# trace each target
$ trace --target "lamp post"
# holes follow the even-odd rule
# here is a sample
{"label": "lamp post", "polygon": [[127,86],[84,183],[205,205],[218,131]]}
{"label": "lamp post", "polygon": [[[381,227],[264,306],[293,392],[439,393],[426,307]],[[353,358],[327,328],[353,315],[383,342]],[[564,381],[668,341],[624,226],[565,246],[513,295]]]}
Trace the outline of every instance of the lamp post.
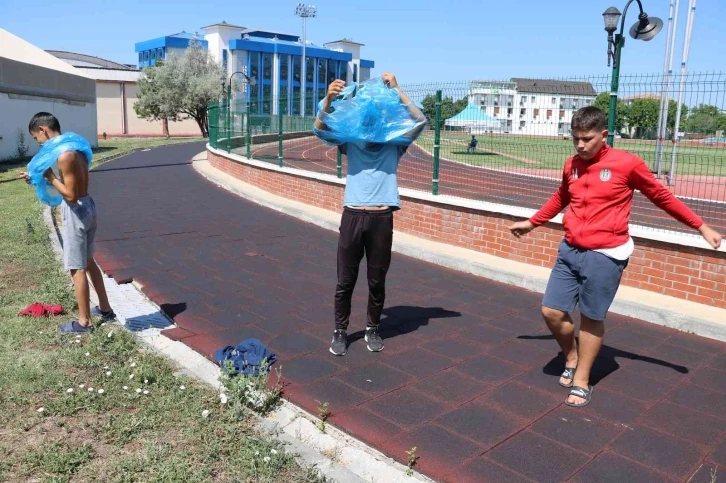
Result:
{"label": "lamp post", "polygon": [[295,15],[302,18],[303,33],[302,46],[301,84],[302,89],[301,102],[301,115],[305,117],[305,108],[307,84],[306,77],[306,22],[307,18],[315,18],[317,13],[315,5],[307,5],[303,3],[299,3],[295,11]]}
{"label": "lamp post", "polygon": [[[230,126],[231,110],[232,82],[234,75],[241,74],[247,82],[249,86],[256,86],[256,79],[250,77],[245,73],[237,70],[230,75],[226,88],[226,100],[225,104],[226,112],[226,138],[227,140],[228,152],[230,151],[231,139],[231,131]],[[250,150],[249,141],[249,100],[246,105],[246,114],[248,127],[247,132],[248,135],[246,140],[248,155]],[[223,90],[224,92],[225,80],[222,81]]]}
{"label": "lamp post", "polygon": [[[608,136],[607,143],[612,147],[614,143],[617,102],[620,68],[621,52],[625,42],[624,29],[626,14],[633,1],[637,1],[640,11],[638,21],[630,28],[629,32],[631,37],[638,40],[651,41],[663,26],[663,21],[656,17],[649,17],[643,10],[641,0],[629,0],[622,15],[616,7],[609,7],[603,14],[605,29],[608,34],[608,67],[612,63],[613,68],[612,72],[609,113],[608,118]],[[618,20],[621,20],[620,32],[614,36],[613,35],[617,29]]]}

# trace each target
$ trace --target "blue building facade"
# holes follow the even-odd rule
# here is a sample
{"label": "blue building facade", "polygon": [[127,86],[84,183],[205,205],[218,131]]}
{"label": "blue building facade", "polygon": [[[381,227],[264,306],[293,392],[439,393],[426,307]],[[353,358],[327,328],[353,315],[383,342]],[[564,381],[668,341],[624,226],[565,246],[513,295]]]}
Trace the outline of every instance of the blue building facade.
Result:
{"label": "blue building facade", "polygon": [[[205,34],[203,39],[198,39],[202,48],[209,50],[212,56],[222,65],[227,77],[226,83],[235,72],[241,72],[256,80],[254,87],[242,81],[245,76],[234,76],[233,100],[248,100],[251,113],[267,114],[304,115],[316,115],[318,101],[324,97],[328,85],[335,79],[342,79],[348,84],[367,80],[376,64],[371,60],[360,59],[360,51],[363,45],[346,39],[332,42],[319,46],[308,43],[305,48],[305,79],[302,79],[303,46],[299,36],[231,25],[224,22],[203,28]],[[136,51],[139,55],[139,68],[147,67],[175,53],[183,53],[195,36],[183,33],[137,43]]]}

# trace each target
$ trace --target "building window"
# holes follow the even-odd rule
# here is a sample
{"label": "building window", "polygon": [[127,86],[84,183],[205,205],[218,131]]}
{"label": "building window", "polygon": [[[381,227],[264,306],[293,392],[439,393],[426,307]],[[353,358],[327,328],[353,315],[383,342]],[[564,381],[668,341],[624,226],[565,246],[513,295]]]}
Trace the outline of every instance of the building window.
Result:
{"label": "building window", "polygon": [[520,129],[525,127],[526,125],[526,121],[520,121]]}
{"label": "building window", "polygon": [[327,70],[328,72],[327,77],[328,81],[327,82],[328,84],[332,82],[334,80],[338,78],[338,72],[337,74],[339,62],[337,61],[332,60],[328,60],[327,65]]}
{"label": "building window", "polygon": [[533,112],[533,117],[536,119],[539,115],[539,109],[534,109]]}
{"label": "building window", "polygon": [[312,88],[308,87],[305,90],[306,94],[305,105],[305,116],[312,116],[315,109],[315,98],[314,93]]}
{"label": "building window", "polygon": [[146,51],[143,53],[144,57],[144,61],[148,61],[149,59],[149,53],[150,52]]}
{"label": "building window", "polygon": [[299,86],[294,86],[293,89],[293,96],[292,111],[293,115],[300,115],[300,105],[301,101],[300,88]]}
{"label": "building window", "polygon": [[524,109],[520,109],[520,116],[525,116],[526,114],[526,109],[522,108]]}
{"label": "building window", "polygon": [[508,108],[507,113],[508,116],[512,116],[513,112],[513,108]]}
{"label": "building window", "polygon": [[280,55],[279,59],[280,67],[280,82],[284,83],[288,83],[289,69],[289,55]]}
{"label": "building window", "polygon": [[559,114],[559,118],[562,119],[564,119],[565,115],[565,111],[564,110],[560,110]]}
{"label": "building window", "polygon": [[263,86],[262,113],[265,114],[271,114],[272,91],[272,87],[269,83]]}
{"label": "building window", "polygon": [[314,63],[312,58],[308,57],[306,57],[306,67],[305,65],[306,83],[312,84],[314,81]]}
{"label": "building window", "polygon": [[499,115],[500,109],[499,107],[494,107],[494,116],[498,116]]}
{"label": "building window", "polygon": [[260,91],[259,88],[259,84],[255,84],[254,86],[250,86],[250,90],[249,109],[250,113],[255,114],[259,113],[259,95]]}
{"label": "building window", "polygon": [[536,98],[535,96],[531,96],[531,102],[534,103],[536,102]]}
{"label": "building window", "polygon": [[552,97],[551,102],[553,105],[556,104],[556,97]]}
{"label": "building window", "polygon": [[293,69],[292,67],[293,77],[293,82],[298,83],[302,82],[301,81],[301,57],[299,56],[294,56],[292,57],[292,61]]}
{"label": "building window", "polygon": [[228,51],[227,49],[223,49],[222,54],[222,64],[223,72],[227,73],[228,69]]}
{"label": "building window", "polygon": [[250,77],[254,78],[259,80],[259,70],[260,64],[259,53],[255,52],[249,52],[250,72]]}
{"label": "building window", "polygon": [[551,120],[552,114],[552,110],[547,110],[547,120]]}
{"label": "building window", "polygon": [[287,115],[289,112],[288,85],[280,85],[280,90],[279,88],[280,94],[280,115]]}
{"label": "building window", "polygon": [[138,57],[138,59],[140,63],[143,62],[143,53],[141,52],[139,52]]}
{"label": "building window", "polygon": [[262,54],[262,61],[263,81],[271,81],[272,77],[272,67],[273,69],[272,61],[272,57],[270,53]]}
{"label": "building window", "polygon": [[326,59],[318,59],[318,88],[323,87],[327,85],[326,76],[327,69],[326,68]]}
{"label": "building window", "polygon": [[343,81],[347,84],[347,73],[348,63],[346,62],[340,62],[339,68],[340,72],[339,79]]}

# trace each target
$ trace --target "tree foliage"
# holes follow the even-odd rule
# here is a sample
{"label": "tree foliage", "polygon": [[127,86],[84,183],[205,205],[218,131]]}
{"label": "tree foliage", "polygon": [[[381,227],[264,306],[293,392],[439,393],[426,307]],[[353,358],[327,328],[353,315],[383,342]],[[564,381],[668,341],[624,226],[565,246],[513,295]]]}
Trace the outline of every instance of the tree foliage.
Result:
{"label": "tree foliage", "polygon": [[209,52],[201,48],[198,42],[193,41],[181,57],[172,56],[165,61],[144,69],[138,83],[139,92],[138,101],[134,105],[134,109],[138,116],[144,119],[178,121],[187,116],[194,119],[197,123],[203,136],[207,137],[209,132],[207,114],[208,105],[219,98],[222,75],[222,67],[214,60]]}
{"label": "tree foliage", "polygon": [[[455,101],[450,97],[446,97],[442,98],[441,111],[441,118],[442,126],[444,121],[458,114],[464,110],[468,103],[468,95],[463,98]],[[436,114],[436,99],[435,95],[427,95],[422,102],[422,110],[428,121],[433,124],[435,122]]]}
{"label": "tree foliage", "polygon": [[[622,100],[618,100],[617,104],[615,126],[616,132],[620,132],[628,123],[628,114],[629,108]],[[598,95],[593,104],[596,107],[605,112],[606,116],[609,116],[610,108],[610,98],[609,93],[605,92]]]}
{"label": "tree foliage", "polygon": [[726,130],[726,114],[715,106],[702,104],[692,110],[685,123],[685,129],[689,132],[709,134],[721,130]]}

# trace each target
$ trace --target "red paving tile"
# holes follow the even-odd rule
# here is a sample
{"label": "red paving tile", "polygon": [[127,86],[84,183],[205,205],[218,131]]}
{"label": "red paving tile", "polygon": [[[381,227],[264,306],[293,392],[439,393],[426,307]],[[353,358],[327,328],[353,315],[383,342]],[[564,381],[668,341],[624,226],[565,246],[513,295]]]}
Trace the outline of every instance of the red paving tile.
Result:
{"label": "red paving tile", "polygon": [[[686,481],[709,481],[712,468],[726,473],[726,397],[726,344],[620,316],[609,317],[605,345],[593,369],[594,394],[590,406],[576,410],[563,405],[568,390],[556,384],[563,367],[558,348],[543,323],[540,312],[541,295],[394,254],[382,327],[387,348],[381,353],[369,353],[362,338],[367,298],[364,268],[356,288],[349,332],[351,345],[346,357],[334,357],[327,352],[332,330],[336,234],[247,202],[203,180],[186,161],[203,148],[203,144],[189,144],[136,153],[102,165],[103,175],[92,172],[92,193],[99,207],[98,258],[101,267],[118,277],[142,281],[145,293],[173,317],[178,327],[165,332],[208,357],[217,349],[256,336],[278,355],[289,399],[315,415],[320,403],[329,402],[330,423],[404,463],[407,449],[417,446],[417,469],[441,481],[579,481],[586,482],[619,481]],[[144,169],[151,165],[164,167],[163,185]],[[119,204],[118,193],[135,193]]]}

